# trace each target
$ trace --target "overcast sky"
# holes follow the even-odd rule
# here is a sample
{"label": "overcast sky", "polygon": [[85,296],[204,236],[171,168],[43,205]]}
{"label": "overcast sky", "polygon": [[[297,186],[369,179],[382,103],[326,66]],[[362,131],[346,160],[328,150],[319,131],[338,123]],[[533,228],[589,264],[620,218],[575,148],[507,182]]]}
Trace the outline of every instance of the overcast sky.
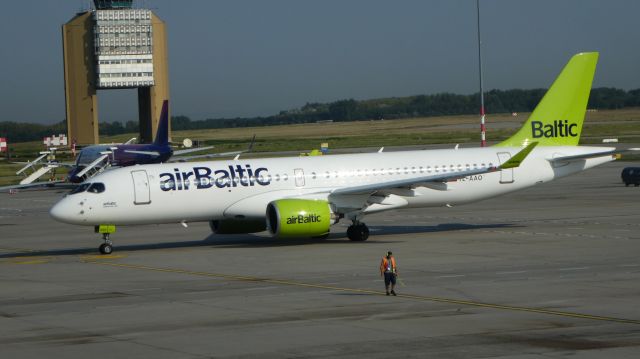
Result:
{"label": "overcast sky", "polygon": [[[200,1],[138,0],[136,5],[150,8],[167,24],[172,115],[184,114],[194,119],[267,115],[302,106],[307,102],[327,102],[347,98],[363,99],[444,92],[468,94],[478,91],[476,0],[330,0],[314,1],[292,0],[256,0]],[[640,0],[481,0],[481,18],[485,89],[547,88],[573,53],[584,51],[601,52],[594,87],[640,88]],[[0,120],[50,123],[64,120],[64,92],[61,35],[61,25],[71,19],[78,10],[88,8],[91,2],[84,0],[61,1],[14,1],[3,3],[0,18],[2,80],[0,84],[0,105],[3,115]],[[100,121],[137,120],[136,92],[131,90],[99,91]]]}

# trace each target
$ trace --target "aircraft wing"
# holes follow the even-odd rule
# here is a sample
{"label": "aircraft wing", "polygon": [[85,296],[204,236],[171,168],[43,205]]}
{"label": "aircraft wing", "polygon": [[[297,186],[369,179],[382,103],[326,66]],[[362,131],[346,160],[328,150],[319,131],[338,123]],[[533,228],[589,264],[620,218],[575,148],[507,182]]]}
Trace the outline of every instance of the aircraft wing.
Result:
{"label": "aircraft wing", "polygon": [[174,151],[173,154],[175,156],[179,156],[190,153],[206,150],[214,148],[214,146],[204,146],[206,147],[201,147],[185,149],[181,150]]}
{"label": "aircraft wing", "polygon": [[548,158],[547,160],[551,162],[567,162],[587,159],[608,156],[614,156],[624,154],[632,153],[640,151],[640,148],[630,148],[628,149],[617,149],[609,151],[599,152],[594,152],[576,155],[562,156],[558,157]]}
{"label": "aircraft wing", "polygon": [[211,158],[231,156],[238,155],[242,153],[248,152],[247,150],[244,150],[240,151],[226,152],[218,153],[204,154],[200,155],[188,156],[184,157],[172,158],[168,161],[166,162],[186,162],[193,159]]}
{"label": "aircraft wing", "polygon": [[[217,153],[197,155],[177,158],[172,157],[168,162],[185,162],[193,159],[212,158],[220,157],[235,156],[239,155],[243,153],[251,152],[255,141],[255,134],[247,150],[236,151]],[[201,147],[196,149],[182,150],[178,151],[174,151],[174,156],[177,154],[192,152],[207,149],[213,148],[213,146],[206,147]]]}
{"label": "aircraft wing", "polygon": [[61,189],[72,188],[77,185],[70,183],[63,180],[58,180],[56,181],[49,181],[35,182],[27,184],[23,184],[4,186],[0,186],[0,193],[7,192],[14,190],[18,190],[40,188],[45,188],[43,187]]}
{"label": "aircraft wing", "polygon": [[126,150],[123,152],[135,154],[139,154],[151,156],[160,156],[160,153],[157,151],[150,151],[132,150]]}
{"label": "aircraft wing", "polygon": [[469,176],[499,171],[499,170],[519,167],[522,162],[539,142],[533,142],[526,147],[500,166],[453,172],[424,176],[410,178],[385,182],[374,183],[370,184],[333,189],[329,194],[333,196],[338,195],[371,194],[379,191],[395,189],[411,189],[419,186],[452,181]]}

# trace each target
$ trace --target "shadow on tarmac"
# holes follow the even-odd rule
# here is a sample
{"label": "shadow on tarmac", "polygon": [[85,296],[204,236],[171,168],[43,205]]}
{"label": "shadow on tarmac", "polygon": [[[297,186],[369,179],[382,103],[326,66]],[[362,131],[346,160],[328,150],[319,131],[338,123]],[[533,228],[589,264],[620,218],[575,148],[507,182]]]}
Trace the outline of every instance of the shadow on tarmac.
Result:
{"label": "shadow on tarmac", "polygon": [[[145,244],[118,245],[118,237],[114,238],[114,253],[153,250],[161,250],[183,248],[208,247],[244,248],[249,247],[281,247],[311,245],[368,245],[398,243],[399,239],[387,240],[379,236],[425,233],[433,233],[454,231],[521,227],[513,224],[493,224],[479,225],[454,223],[431,226],[370,226],[371,235],[369,240],[361,242],[348,241],[344,232],[331,233],[327,238],[305,238],[279,239],[249,234],[235,235],[220,235],[212,234],[201,240],[193,241],[165,242]],[[102,241],[96,236],[96,247],[48,250],[41,251],[37,250],[22,250],[18,249],[14,252],[0,253],[0,259],[53,256],[98,255],[97,245]]]}

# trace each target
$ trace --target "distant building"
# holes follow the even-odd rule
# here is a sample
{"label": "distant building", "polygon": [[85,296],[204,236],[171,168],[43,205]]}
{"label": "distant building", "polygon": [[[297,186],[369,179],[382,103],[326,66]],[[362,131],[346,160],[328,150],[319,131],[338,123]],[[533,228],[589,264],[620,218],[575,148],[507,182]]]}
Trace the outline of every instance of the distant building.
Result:
{"label": "distant building", "polygon": [[133,8],[133,0],[93,0],[95,9],[79,13],[62,27],[65,87],[66,115],[69,139],[78,144],[90,144],[99,143],[98,122],[97,89],[138,89],[138,115],[140,127],[140,139],[145,142],[152,142],[164,99],[169,99],[168,66],[166,31],[165,24],[149,10]]}

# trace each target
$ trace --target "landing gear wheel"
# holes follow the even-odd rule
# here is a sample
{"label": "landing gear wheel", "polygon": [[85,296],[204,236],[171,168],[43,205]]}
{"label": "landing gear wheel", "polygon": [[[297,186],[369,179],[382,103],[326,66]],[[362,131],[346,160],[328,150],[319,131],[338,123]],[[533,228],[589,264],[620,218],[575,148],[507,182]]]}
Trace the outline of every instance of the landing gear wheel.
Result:
{"label": "landing gear wheel", "polygon": [[107,243],[104,243],[99,246],[99,250],[101,254],[107,255],[111,254],[113,250],[112,245],[111,245]]}
{"label": "landing gear wheel", "polygon": [[109,233],[103,233],[103,239],[104,243],[99,246],[99,250],[101,254],[105,255],[109,255],[113,252],[112,241],[111,242]]}
{"label": "landing gear wheel", "polygon": [[355,224],[348,227],[347,234],[348,238],[352,241],[364,241],[368,239],[369,235],[369,230],[367,226],[363,223],[358,223],[360,224]]}

